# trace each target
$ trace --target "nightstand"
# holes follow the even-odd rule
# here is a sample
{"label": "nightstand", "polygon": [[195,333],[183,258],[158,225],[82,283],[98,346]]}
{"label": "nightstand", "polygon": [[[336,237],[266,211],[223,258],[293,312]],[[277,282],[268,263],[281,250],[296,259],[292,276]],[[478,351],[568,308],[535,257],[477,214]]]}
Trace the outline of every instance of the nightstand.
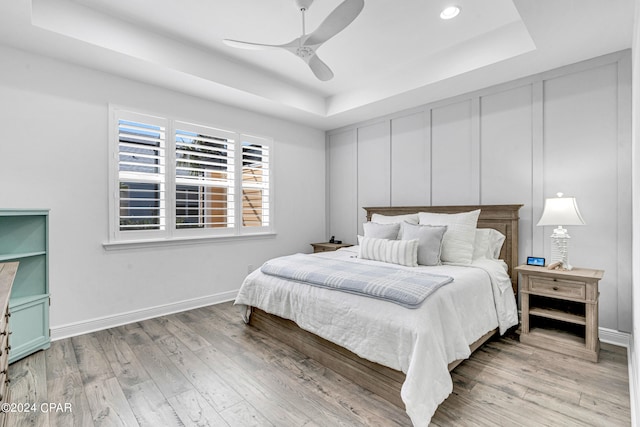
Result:
{"label": "nightstand", "polygon": [[521,311],[522,319],[520,341],[527,344],[592,361],[597,363],[600,344],[598,334],[598,284],[604,273],[603,271],[576,267],[572,271],[550,270],[545,267],[522,265],[514,269],[520,273]]}
{"label": "nightstand", "polygon": [[323,243],[311,243],[312,248],[313,246],[313,251],[314,253],[323,252],[335,251],[341,248],[353,246],[350,244],[346,244],[342,243],[340,244],[325,242]]}

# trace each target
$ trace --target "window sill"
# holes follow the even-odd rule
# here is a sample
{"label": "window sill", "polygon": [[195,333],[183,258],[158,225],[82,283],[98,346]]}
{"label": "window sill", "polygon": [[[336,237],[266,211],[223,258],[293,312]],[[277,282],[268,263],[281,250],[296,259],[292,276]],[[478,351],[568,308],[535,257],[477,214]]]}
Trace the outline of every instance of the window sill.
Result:
{"label": "window sill", "polygon": [[248,235],[217,236],[179,237],[156,239],[147,239],[120,241],[106,242],[102,244],[103,248],[107,251],[112,251],[133,249],[159,247],[178,246],[224,242],[275,238],[276,232],[264,232],[266,233],[246,234]]}

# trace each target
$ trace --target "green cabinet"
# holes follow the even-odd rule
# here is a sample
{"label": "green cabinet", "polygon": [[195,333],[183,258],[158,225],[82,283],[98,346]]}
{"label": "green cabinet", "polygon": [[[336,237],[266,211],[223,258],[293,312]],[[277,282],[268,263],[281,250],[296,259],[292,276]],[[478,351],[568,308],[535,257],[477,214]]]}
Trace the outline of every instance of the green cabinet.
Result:
{"label": "green cabinet", "polygon": [[9,364],[32,353],[50,347],[49,324],[48,244],[49,210],[0,209],[0,262],[18,261],[19,265],[8,304],[11,315],[10,327],[11,335],[10,341]]}

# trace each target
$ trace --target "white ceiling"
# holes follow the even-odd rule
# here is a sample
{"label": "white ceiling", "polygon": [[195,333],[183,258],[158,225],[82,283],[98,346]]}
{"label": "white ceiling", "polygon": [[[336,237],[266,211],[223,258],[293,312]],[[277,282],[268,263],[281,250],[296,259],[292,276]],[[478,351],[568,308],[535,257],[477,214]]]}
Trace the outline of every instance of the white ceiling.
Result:
{"label": "white ceiling", "polygon": [[[365,7],[353,23],[318,49],[318,54],[334,71],[335,77],[326,83],[317,80],[303,61],[285,51],[255,51],[234,49],[223,44],[221,39],[228,38],[270,44],[286,43],[301,35],[301,16],[292,0],[13,0],[0,2],[0,43],[252,110],[285,118],[322,129],[330,129],[463,93],[630,47],[633,28],[634,0],[454,0],[463,12],[454,20],[444,21],[439,18],[439,11],[453,0],[366,0]],[[316,0],[306,14],[307,33],[312,32],[342,0]]]}

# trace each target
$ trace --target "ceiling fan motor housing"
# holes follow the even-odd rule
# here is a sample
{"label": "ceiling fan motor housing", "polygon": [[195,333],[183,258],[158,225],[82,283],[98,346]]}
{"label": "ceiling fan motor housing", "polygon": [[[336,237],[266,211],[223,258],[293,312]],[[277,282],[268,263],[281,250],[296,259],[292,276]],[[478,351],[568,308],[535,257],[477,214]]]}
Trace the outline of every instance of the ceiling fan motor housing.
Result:
{"label": "ceiling fan motor housing", "polygon": [[314,0],[294,0],[295,3],[299,10],[308,10],[311,5],[312,5],[313,1]]}
{"label": "ceiling fan motor housing", "polygon": [[311,56],[315,53],[313,49],[307,46],[301,46],[296,49],[296,55],[304,59]]}

